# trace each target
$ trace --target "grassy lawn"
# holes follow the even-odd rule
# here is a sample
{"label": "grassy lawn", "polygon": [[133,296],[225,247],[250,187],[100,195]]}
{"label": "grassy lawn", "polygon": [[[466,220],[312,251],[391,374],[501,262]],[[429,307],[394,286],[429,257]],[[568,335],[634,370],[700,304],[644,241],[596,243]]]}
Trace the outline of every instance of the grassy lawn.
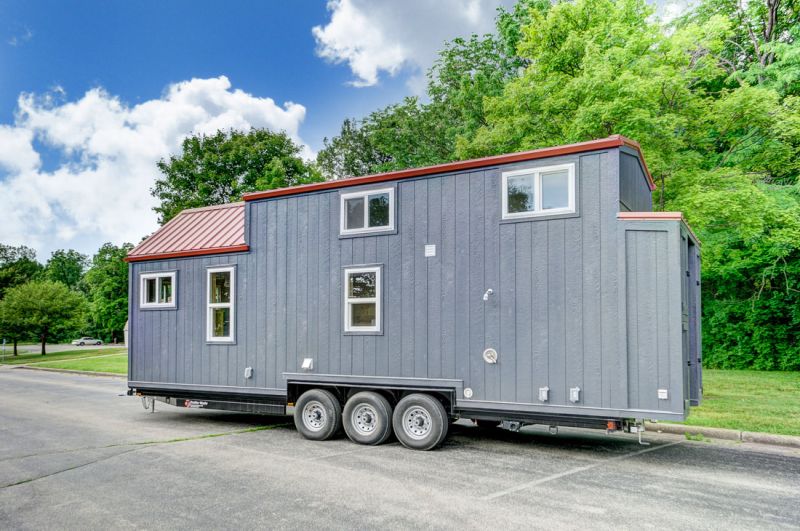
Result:
{"label": "grassy lawn", "polygon": [[79,359],[51,361],[36,364],[36,366],[42,367],[97,372],[104,372],[115,373],[123,375],[127,374],[128,366],[128,360],[127,353],[120,353],[112,355],[100,357],[97,356],[84,359]]}
{"label": "grassy lawn", "polygon": [[704,395],[702,405],[692,409],[685,424],[790,435],[800,435],[800,372],[776,372],[737,370],[721,370],[703,369]]}
{"label": "grassy lawn", "polygon": [[41,356],[39,352],[21,354],[15,357],[7,351],[5,361],[0,358],[0,364],[16,365],[17,364],[32,364],[42,362],[59,361],[85,357],[100,356],[111,354],[115,354],[124,353],[124,349],[114,348],[102,348],[96,349],[76,350],[72,351],[46,354],[45,356]]}

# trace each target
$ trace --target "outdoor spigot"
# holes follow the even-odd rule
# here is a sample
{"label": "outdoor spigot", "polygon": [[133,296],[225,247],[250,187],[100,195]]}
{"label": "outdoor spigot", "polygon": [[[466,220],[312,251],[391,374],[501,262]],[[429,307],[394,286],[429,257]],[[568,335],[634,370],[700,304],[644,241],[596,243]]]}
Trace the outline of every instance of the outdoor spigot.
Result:
{"label": "outdoor spigot", "polygon": [[492,296],[493,292],[493,289],[489,288],[490,289],[487,289],[483,296],[483,301],[488,301],[491,294]]}

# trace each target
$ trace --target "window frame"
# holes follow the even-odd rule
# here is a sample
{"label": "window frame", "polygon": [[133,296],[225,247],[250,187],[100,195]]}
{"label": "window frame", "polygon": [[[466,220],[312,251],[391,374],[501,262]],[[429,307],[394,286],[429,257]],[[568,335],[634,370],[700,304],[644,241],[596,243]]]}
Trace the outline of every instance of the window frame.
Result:
{"label": "window frame", "polygon": [[[529,218],[537,218],[576,213],[576,175],[574,163],[565,163],[557,165],[527,168],[502,172],[501,196],[502,210],[501,214],[503,220],[515,220]],[[521,175],[533,175],[534,179],[535,203],[533,211],[509,213],[508,208],[508,178]],[[555,172],[567,170],[568,194],[568,206],[562,208],[542,209],[542,174]]]}
{"label": "window frame", "polygon": [[[382,267],[379,265],[365,265],[363,266],[349,266],[344,268],[344,296],[343,300],[344,330],[344,334],[378,334],[382,333]],[[376,277],[375,290],[375,297],[361,298],[349,297],[349,276],[354,273],[375,273]],[[375,326],[352,326],[352,304],[375,303]]]}
{"label": "window frame", "polygon": [[[236,308],[236,267],[232,265],[227,266],[220,266],[208,267],[206,270],[206,281],[205,285],[206,297],[206,341],[209,343],[226,343],[230,344],[235,342]],[[210,280],[213,273],[220,273],[225,272],[230,273],[230,300],[226,303],[212,303],[211,300]],[[213,336],[213,310],[220,308],[229,308],[230,312],[230,336]]]}
{"label": "window frame", "polygon": [[[345,193],[340,193],[340,236],[344,236],[390,232],[395,230],[395,187],[387,187],[389,188],[372,189],[368,189]],[[389,224],[385,226],[373,227],[368,227],[369,217],[369,196],[382,194],[388,194],[389,198]],[[364,228],[346,229],[346,201],[355,198],[364,198]]]}
{"label": "window frame", "polygon": [[[160,271],[158,272],[153,272],[139,273],[140,281],[139,287],[140,291],[139,304],[140,309],[173,309],[177,308],[177,271]],[[161,290],[161,278],[170,278],[172,286],[172,301],[167,303],[162,303],[158,302],[159,295]],[[156,279],[156,302],[151,303],[146,301],[146,281],[151,279]]]}

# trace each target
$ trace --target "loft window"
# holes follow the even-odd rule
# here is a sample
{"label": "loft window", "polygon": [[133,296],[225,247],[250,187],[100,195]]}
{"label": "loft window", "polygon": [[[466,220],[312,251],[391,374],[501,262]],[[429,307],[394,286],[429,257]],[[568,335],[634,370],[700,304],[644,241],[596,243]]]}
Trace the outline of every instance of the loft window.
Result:
{"label": "loft window", "polygon": [[140,308],[176,308],[175,300],[176,272],[170,272],[166,273],[160,272],[158,273],[145,273],[140,276],[141,281],[140,292],[141,290]]}
{"label": "loft window", "polygon": [[575,212],[575,164],[565,164],[563,165],[510,171],[502,173],[502,219],[511,219],[544,216]]}
{"label": "loft window", "polygon": [[234,342],[235,316],[235,267],[230,267],[220,267],[207,269],[207,342]]}
{"label": "loft window", "polygon": [[381,267],[365,267],[363,268],[351,268],[345,269],[345,306],[344,311],[345,319],[344,328],[345,332],[380,332],[381,314]]}
{"label": "loft window", "polygon": [[394,188],[372,190],[349,193],[340,195],[340,210],[341,214],[340,225],[340,233],[343,235],[392,231],[394,227]]}

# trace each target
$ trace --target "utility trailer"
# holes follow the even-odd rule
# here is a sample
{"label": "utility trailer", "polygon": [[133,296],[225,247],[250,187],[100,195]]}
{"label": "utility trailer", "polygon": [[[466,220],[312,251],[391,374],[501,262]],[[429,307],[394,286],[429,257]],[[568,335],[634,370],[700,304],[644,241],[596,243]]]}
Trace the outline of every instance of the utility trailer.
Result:
{"label": "utility trailer", "polygon": [[324,440],[343,429],[354,442],[379,445],[394,433],[401,443],[413,449],[433,449],[445,439],[449,422],[460,417],[517,430],[526,423],[642,432],[643,419],[682,420],[701,399],[700,244],[679,213],[652,212],[651,192],[654,186],[637,142],[618,136],[582,143],[414,169],[247,194],[242,202],[184,211],[129,253],[129,393],[181,407],[222,409],[263,414],[286,414],[291,406],[298,431],[308,439]]}

